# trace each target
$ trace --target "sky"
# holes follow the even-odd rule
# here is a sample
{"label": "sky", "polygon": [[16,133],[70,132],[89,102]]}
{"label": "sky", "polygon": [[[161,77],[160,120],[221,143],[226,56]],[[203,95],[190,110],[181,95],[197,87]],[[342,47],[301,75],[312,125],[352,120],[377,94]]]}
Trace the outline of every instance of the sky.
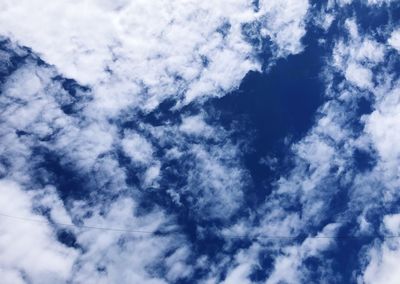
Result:
{"label": "sky", "polygon": [[115,283],[163,284],[170,283],[239,284],[254,283],[279,284],[313,283],[400,284],[400,149],[400,2],[396,0],[226,0],[206,1],[184,0],[53,0],[0,0],[0,272],[2,284]]}

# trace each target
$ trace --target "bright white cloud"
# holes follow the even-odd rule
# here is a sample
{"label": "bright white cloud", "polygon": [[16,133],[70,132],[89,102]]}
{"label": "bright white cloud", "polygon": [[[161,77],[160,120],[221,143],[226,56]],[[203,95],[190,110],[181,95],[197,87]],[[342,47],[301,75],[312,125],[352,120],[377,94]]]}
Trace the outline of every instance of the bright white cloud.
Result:
{"label": "bright white cloud", "polygon": [[194,204],[195,210],[200,210],[200,212],[207,212],[207,216],[213,218],[219,218],[223,219],[228,218],[240,207],[243,194],[242,190],[248,181],[245,170],[241,169],[241,164],[234,160],[237,159],[236,146],[228,144],[221,144],[222,148],[216,147],[209,149],[199,145],[194,145],[191,150],[192,154],[195,159],[191,165],[188,175],[188,183],[187,190],[194,192],[194,196],[202,196],[202,198],[194,200]]}
{"label": "bright white cloud", "polygon": [[142,231],[151,233],[128,233],[121,231],[83,230],[78,233],[77,240],[84,250],[77,261],[72,276],[75,283],[108,283],[112,282],[125,283],[168,283],[163,274],[152,273],[152,268],[166,266],[170,273],[167,277],[174,279],[185,278],[191,272],[175,275],[177,269],[176,264],[166,259],[165,265],[163,256],[169,251],[174,252],[176,260],[184,262],[189,253],[178,252],[186,249],[184,240],[179,235],[167,236],[155,236],[150,234],[164,225],[173,230],[173,225],[160,210],[149,213],[139,218],[134,215],[135,205],[129,197],[114,201],[106,211],[98,206],[93,208],[77,203],[74,209],[75,214],[87,215],[87,210],[92,211],[92,216],[83,220],[85,225],[91,226]]}
{"label": "bright white cloud", "polygon": [[245,250],[241,250],[235,257],[234,264],[231,270],[227,274],[227,275],[222,283],[225,284],[231,284],[240,283],[247,284],[253,282],[248,278],[251,272],[253,267],[257,265],[257,261],[256,260],[261,248],[259,244],[255,243],[249,249]]}
{"label": "bright white cloud", "polygon": [[[61,0],[49,2],[41,0],[16,2],[3,0],[0,11],[0,33],[32,48],[49,64],[54,64],[63,75],[93,88],[98,116],[101,110],[113,116],[118,110],[131,105],[153,109],[166,97],[184,95],[186,104],[199,96],[219,96],[236,87],[247,72],[251,70],[259,70],[259,64],[253,55],[253,48],[242,35],[242,24],[262,19],[265,24],[262,36],[271,36],[279,48],[279,55],[286,55],[300,52],[302,48],[300,41],[305,32],[304,19],[308,9],[308,1],[269,1],[260,4],[261,9],[258,13],[254,12],[250,1],[219,1],[215,2],[181,1],[123,1],[112,4],[102,1],[90,0],[75,2]],[[21,18],[30,25],[21,23]]]}
{"label": "bright white cloud", "polygon": [[[400,241],[396,238],[389,238],[380,243],[373,245],[368,254],[369,262],[364,272],[362,280],[360,276],[360,282],[362,281],[367,284],[396,284],[400,278],[400,274],[397,269],[398,260],[400,259]],[[393,215],[386,215],[383,220],[384,232],[389,235],[398,235],[400,231],[400,215],[397,214]]]}
{"label": "bright white cloud", "polygon": [[385,46],[379,43],[369,36],[360,36],[357,24],[354,18],[350,19],[347,19],[345,23],[346,28],[350,36],[350,40],[346,42],[340,40],[337,42],[333,51],[333,61],[335,66],[342,71],[347,81],[362,89],[366,89],[370,90],[374,87],[373,80],[372,68],[383,61],[385,56]]}
{"label": "bright white cloud", "polygon": [[[69,279],[75,283],[169,283],[190,276],[196,268],[187,262],[193,251],[180,235],[161,236],[151,233],[160,228],[177,229],[173,218],[169,218],[159,209],[138,215],[135,198],[140,198],[140,191],[126,183],[129,174],[138,176],[142,186],[165,190],[176,204],[189,204],[193,218],[228,220],[242,207],[248,175],[242,164],[240,149],[231,139],[231,133],[211,123],[206,113],[180,115],[181,121],[163,121],[156,127],[138,119],[135,107],[148,112],[168,97],[179,98],[185,103],[208,96],[221,96],[237,87],[247,71],[260,69],[255,50],[242,33],[243,23],[261,22],[260,38],[270,37],[275,46],[275,57],[302,52],[307,13],[310,7],[309,1],[260,1],[257,12],[249,1],[218,1],[213,3],[197,1],[50,1],[2,1],[0,7],[0,32],[38,52],[45,61],[55,67],[39,66],[32,60],[16,71],[3,86],[0,102],[5,111],[1,114],[2,156],[13,157],[13,162],[0,168],[8,178],[21,183],[5,182],[3,193],[21,200],[6,209],[44,220],[42,216],[31,211],[32,203],[49,209],[50,220],[61,222],[77,220],[88,226],[131,228],[149,231],[147,237],[111,231],[72,230],[82,251],[69,248],[57,241],[50,225],[32,232],[41,241],[28,260],[39,254],[47,261],[54,260],[47,272],[40,264],[29,265],[18,258],[5,258],[1,273],[12,282],[22,282],[21,270],[32,279]],[[332,57],[326,68],[327,81],[326,101],[320,109],[315,124],[305,136],[291,147],[293,168],[279,179],[263,205],[250,213],[222,233],[228,239],[236,234],[258,237],[265,234],[289,236],[307,232],[308,228],[322,225],[331,201],[340,188],[331,184],[339,184],[349,190],[349,213],[363,206],[364,211],[355,217],[368,228],[367,213],[371,205],[366,196],[375,189],[369,182],[378,179],[390,189],[375,188],[389,202],[396,200],[393,183],[399,170],[399,147],[395,142],[399,140],[399,92],[388,71],[379,66],[385,61],[388,47],[359,31],[356,18],[347,19],[344,28],[349,36],[335,41]],[[34,168],[41,161],[32,151],[39,146],[60,158],[60,166],[67,166],[90,179],[83,187],[92,193],[90,202],[81,201],[66,205],[57,197],[56,188],[48,185],[31,196],[20,188],[33,182]],[[308,239],[298,245],[283,244],[279,253],[275,249],[273,269],[266,283],[307,281],[307,269],[301,265],[309,257],[318,257],[334,243],[330,239]],[[210,281],[218,282],[220,272],[228,268],[225,283],[250,283],[250,276],[263,249],[274,246],[260,238],[249,247],[238,252],[233,260],[224,256],[221,266],[210,267]],[[388,241],[371,249],[369,263],[363,276],[366,282],[391,281],[385,276],[398,257],[398,250]],[[63,107],[75,100],[53,79],[57,74],[56,70],[92,88],[80,95],[84,98],[77,111],[70,115],[63,112]],[[351,169],[353,151],[358,147],[376,150],[379,159],[373,169],[362,175]],[[368,90],[375,98],[372,113],[356,120],[366,127],[357,133],[349,126],[355,114],[356,99],[366,95]],[[164,168],[183,177],[185,185],[160,188]],[[4,226],[5,235],[17,238],[20,232],[32,228]],[[327,226],[320,235],[334,235],[343,220],[338,216],[338,223]],[[395,217],[384,220],[387,230],[394,231],[399,227]],[[138,129],[122,130],[119,122],[135,121]],[[120,150],[133,162],[128,166],[120,164],[118,155]],[[33,241],[25,235],[24,244],[18,242],[7,248],[15,247],[17,251]],[[397,34],[393,31],[387,43],[397,50]],[[342,82],[333,84],[329,79],[336,74],[345,75]],[[333,17],[328,17],[320,24],[326,28],[332,23]],[[50,174],[43,170],[45,179],[50,180]],[[132,174],[130,166],[141,168]],[[300,204],[301,210],[293,210],[294,204]],[[337,1],[340,6],[352,1]]]}
{"label": "bright white cloud", "polygon": [[265,25],[262,30],[263,34],[271,37],[272,39],[279,47],[278,54],[283,55],[300,53],[304,49],[300,39],[305,35],[305,17],[309,8],[309,4],[308,0],[272,1],[264,0],[266,1],[260,1],[260,7],[261,13],[265,13]]}
{"label": "bright white cloud", "polygon": [[366,132],[371,135],[372,140],[376,147],[381,157],[384,161],[390,162],[390,160],[394,167],[399,162],[400,156],[400,145],[395,141],[399,141],[400,137],[400,87],[396,87],[386,94],[382,101],[377,105],[377,109],[369,116],[365,118],[366,126]]}
{"label": "bright white cloud", "polygon": [[[323,251],[327,250],[330,246],[334,244],[334,240],[321,238],[319,239],[308,238],[300,245],[288,246],[283,249],[283,254],[277,257],[274,264],[274,269],[266,282],[268,284],[276,284],[284,282],[291,283],[301,283],[307,280],[301,268],[303,261],[309,257],[318,256]],[[337,224],[328,224],[318,236],[333,235],[337,227]]]}
{"label": "bright white cloud", "polygon": [[201,115],[197,115],[195,116],[191,116],[183,118],[182,124],[180,125],[179,130],[183,132],[190,135],[203,136],[208,137],[213,134],[213,128],[208,125],[207,124],[204,120],[203,116]]}
{"label": "bright white cloud", "polygon": [[[60,283],[65,282],[70,278],[74,263],[78,255],[76,250],[65,246],[58,241],[53,229],[50,225],[46,224],[46,219],[40,214],[32,212],[32,208],[35,204],[32,198],[33,192],[26,192],[15,182],[8,180],[0,180],[0,206],[3,214],[36,220],[39,222],[28,222],[2,216],[0,218],[0,265],[2,273],[6,276],[2,281],[11,281],[9,283],[26,283],[26,280],[33,283]],[[54,198],[58,201],[57,197],[49,195],[47,198]]]}
{"label": "bright white cloud", "polygon": [[372,74],[370,70],[359,65],[355,64],[350,64],[347,68],[345,72],[346,79],[357,86],[364,89],[371,88],[372,86]]}
{"label": "bright white cloud", "polygon": [[388,43],[399,52],[400,52],[400,29],[396,29],[398,30],[393,31],[389,39],[388,38]]}
{"label": "bright white cloud", "polygon": [[[368,214],[378,214],[383,202],[394,204],[400,199],[396,191],[399,185],[398,179],[399,165],[396,142],[399,106],[398,83],[391,74],[391,64],[383,66],[388,54],[387,46],[374,40],[373,35],[360,33],[356,18],[346,20],[345,25],[349,38],[338,38],[332,51],[332,60],[327,60],[326,74],[326,101],[319,109],[315,124],[303,138],[292,147],[294,154],[294,167],[277,181],[275,190],[267,199],[263,208],[264,218],[256,229],[246,220],[232,226],[232,234],[255,236],[259,233],[262,241],[262,234],[292,236],[317,225],[336,208],[330,208],[329,201],[344,188],[349,191],[348,209],[336,217],[338,222],[327,235],[335,235],[335,231],[343,223],[352,222],[348,219],[356,218],[361,226],[348,234],[369,234],[373,225]],[[275,259],[274,270],[267,276],[267,283],[300,283],[309,281],[307,268],[303,266],[304,260],[307,256],[302,254],[302,246],[282,244]],[[391,283],[391,277],[387,275],[398,257],[396,250],[387,241],[385,245],[372,249],[370,261],[362,280],[368,283]],[[354,152],[360,148],[371,153],[371,160],[375,159],[374,150],[378,152],[379,158],[376,165],[371,164],[372,169],[358,174],[359,169],[354,165]],[[361,97],[372,100],[372,113],[364,114],[362,119],[357,112],[357,102]],[[301,213],[284,208],[285,204],[301,204]],[[324,261],[325,280],[335,276],[329,269],[328,263]],[[308,252],[314,251],[316,256],[321,252],[316,244],[314,248],[308,247],[303,251]],[[385,226],[398,227],[398,223],[385,218]],[[324,238],[321,247],[323,251],[333,243]],[[366,128],[351,127],[355,120]],[[243,281],[248,280],[249,276],[245,271]],[[345,78],[337,83],[338,74]],[[372,92],[373,100],[368,96],[368,92]]]}
{"label": "bright white cloud", "polygon": [[126,132],[123,139],[121,141],[122,148],[125,154],[132,159],[133,162],[138,162],[146,165],[152,162],[153,158],[153,146],[143,137],[138,134]]}

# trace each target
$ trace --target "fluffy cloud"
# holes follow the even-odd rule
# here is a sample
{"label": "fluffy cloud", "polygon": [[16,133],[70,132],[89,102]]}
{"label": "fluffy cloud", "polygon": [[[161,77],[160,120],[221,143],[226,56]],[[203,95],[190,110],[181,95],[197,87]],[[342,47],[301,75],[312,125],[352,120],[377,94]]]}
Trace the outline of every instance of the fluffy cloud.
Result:
{"label": "fluffy cloud", "polygon": [[[315,124],[301,139],[291,146],[288,154],[292,168],[273,182],[271,192],[258,208],[244,208],[247,188],[252,183],[243,161],[243,145],[235,133],[212,121],[218,114],[202,110],[201,102],[210,96],[222,96],[237,87],[247,72],[261,69],[262,61],[275,62],[277,58],[301,52],[310,5],[308,1],[235,1],[200,2],[194,1],[45,1],[3,1],[0,5],[0,33],[31,49],[22,48],[10,43],[0,55],[2,72],[8,75],[1,81],[1,122],[0,175],[5,178],[0,183],[1,207],[10,214],[40,221],[40,225],[27,222],[10,225],[11,219],[2,218],[1,273],[10,283],[53,283],[71,281],[75,283],[172,283],[196,275],[196,269],[201,269],[209,283],[251,283],[252,272],[260,266],[259,258],[265,255],[271,256],[271,268],[265,276],[267,283],[310,281],[310,268],[303,264],[310,258],[323,260],[325,251],[331,248],[338,229],[349,224],[358,224],[351,233],[356,235],[369,234],[375,225],[369,216],[383,218],[385,232],[395,233],[398,228],[397,215],[383,217],[378,207],[387,202],[388,208],[399,200],[395,190],[398,186],[399,147],[396,143],[399,115],[399,87],[390,62],[394,62],[390,48],[398,49],[397,32],[381,31],[387,46],[359,28],[356,16],[335,24],[345,32],[332,41],[332,52],[321,75],[326,83],[325,99],[315,118]],[[168,215],[148,196],[187,210],[192,221],[206,221],[224,224],[221,231],[213,232],[225,242],[214,260],[199,255],[182,233],[174,214]],[[386,240],[369,248],[366,269],[359,278],[372,283],[383,281],[398,255],[397,243]],[[374,164],[364,172],[356,168],[354,154],[358,149],[376,154]],[[329,1],[326,15],[319,24],[326,30],[333,22],[335,8],[349,9],[350,1]],[[259,47],[251,41],[255,39],[272,43],[272,58],[259,58]],[[371,104],[371,111],[360,117],[356,105],[362,97]],[[349,197],[342,212],[337,212],[333,200],[343,196]],[[193,225],[199,239],[210,229],[200,222]],[[327,262],[318,272],[329,280],[332,273]],[[73,244],[64,244],[57,234],[65,230]],[[164,100],[181,103],[167,110],[159,106]],[[278,243],[268,240],[267,234],[286,239]],[[241,235],[246,242],[238,247],[233,239]],[[87,227],[66,227],[59,224],[73,222]],[[93,226],[111,229],[105,230],[88,229]],[[374,5],[384,1],[367,1]],[[129,229],[143,232],[130,234]],[[31,52],[36,52],[45,63]]]}
{"label": "fluffy cloud", "polygon": [[[4,110],[1,115],[1,133],[2,137],[1,158],[3,179],[0,184],[1,205],[3,213],[12,217],[2,216],[1,236],[1,269],[8,283],[64,283],[69,281],[91,283],[107,282],[136,277],[139,282],[164,283],[163,277],[153,273],[145,266],[151,264],[158,268],[155,259],[163,259],[160,256],[175,249],[172,239],[165,237],[152,237],[152,233],[164,224],[167,230],[173,228],[173,223],[163,216],[160,209],[157,213],[142,214],[141,218],[135,217],[136,206],[131,197],[112,199],[127,187],[124,167],[120,166],[113,153],[124,140],[113,143],[117,137],[115,128],[106,121],[87,118],[84,113],[67,114],[71,108],[82,109],[80,105],[74,103],[75,98],[81,96],[79,88],[66,90],[63,79],[54,79],[57,75],[52,67],[45,65],[38,65],[37,59],[27,51],[21,50],[16,58],[25,57],[25,62],[7,78],[2,88],[0,103]],[[59,190],[50,183],[62,184],[62,173],[56,171],[58,167],[74,172],[73,180],[89,175],[80,188],[67,188],[74,195],[85,195],[85,191],[95,188],[90,194],[91,198],[78,201],[67,199],[60,199]],[[86,226],[123,229],[108,231],[61,225],[72,224],[72,220]],[[127,262],[124,266],[112,266],[119,257],[122,249],[126,254]],[[131,237],[126,231],[128,227],[140,231],[147,231],[146,236]],[[156,170],[151,168],[146,179],[148,183],[155,179]],[[107,248],[109,259],[103,259],[103,253]],[[60,239],[63,234],[68,241],[68,246]],[[51,153],[53,161],[45,157],[47,153]],[[166,269],[173,264],[165,264]],[[138,254],[144,255],[137,259]],[[10,52],[9,57],[15,56]],[[177,241],[178,235],[173,236]]]}
{"label": "fluffy cloud", "polygon": [[[344,25],[339,27],[348,33],[334,40],[332,55],[326,62],[324,73],[324,80],[326,84],[325,101],[318,111],[315,124],[303,138],[292,146],[294,165],[290,172],[283,174],[275,185],[274,190],[267,198],[263,208],[258,208],[263,214],[262,222],[256,222],[251,217],[234,225],[226,235],[242,235],[257,239],[271,249],[274,245],[267,241],[269,236],[297,236],[303,233],[308,234],[312,228],[320,228],[328,220],[335,219],[334,230],[328,233],[333,237],[337,229],[351,224],[352,228],[344,234],[359,236],[367,235],[373,237],[384,211],[396,207],[400,198],[396,191],[398,187],[398,148],[396,143],[398,118],[398,81],[393,69],[395,61],[386,45],[375,40],[373,35],[361,32],[355,17],[344,21]],[[279,252],[274,258],[274,270],[268,274],[267,279],[270,283],[303,283],[311,281],[309,270],[301,253],[304,243],[293,245],[280,241]],[[397,240],[388,238],[384,243],[377,241],[366,256],[361,250],[359,269],[364,270],[363,263],[368,263],[363,275],[358,281],[370,283],[391,283],[398,275],[388,275],[394,261],[398,258],[397,247]],[[323,281],[334,282],[335,276],[329,267],[330,259],[317,249],[315,256],[323,258],[318,273],[323,274]],[[371,160],[367,170],[360,170],[355,157],[357,151],[364,151],[371,155],[366,158]],[[397,235],[397,223],[388,217],[384,217],[384,228],[392,228],[381,231],[383,235]],[[331,202],[345,195],[349,198],[345,202],[345,209],[338,212]],[[371,111],[361,114],[358,111],[360,99],[371,103]],[[251,268],[244,268],[239,280],[249,281]],[[261,253],[257,253],[247,261],[256,263]],[[329,238],[321,241],[321,247],[329,248]],[[307,247],[306,252],[313,251]],[[264,241],[263,234],[267,235]]]}
{"label": "fluffy cloud", "polygon": [[153,147],[148,141],[136,133],[132,133],[126,132],[123,139],[121,141],[122,148],[125,154],[133,160],[131,161],[147,164],[153,160],[153,151],[154,153]]}
{"label": "fluffy cloud", "polygon": [[[382,242],[373,245],[368,254],[370,261],[364,272],[363,278],[359,278],[359,282],[380,284],[382,283],[386,283],[390,284],[398,282],[400,275],[397,271],[396,266],[400,257],[400,246],[398,239],[389,237]],[[383,226],[384,233],[390,236],[398,236],[399,232],[400,219],[398,214],[393,215],[386,215],[383,220]]]}
{"label": "fluffy cloud", "polygon": [[265,20],[265,25],[262,30],[262,34],[268,35],[275,42],[279,48],[277,53],[280,55],[296,54],[302,51],[303,47],[300,39],[305,35],[305,17],[309,8],[309,0],[293,1],[295,0],[287,1],[270,1],[266,0],[264,1],[260,1],[260,12],[265,14],[264,18]]}
{"label": "fluffy cloud", "polygon": [[[67,247],[59,242],[53,228],[41,214],[33,212],[33,207],[39,205],[33,198],[34,192],[27,192],[22,189],[20,185],[12,181],[4,179],[0,181],[0,204],[2,211],[11,216],[18,216],[32,220],[29,222],[5,216],[0,216],[1,229],[0,248],[1,246],[0,261],[1,271],[5,276],[4,283],[25,283],[29,281],[33,283],[57,283],[66,282],[69,278],[73,268],[74,263],[79,253],[75,249]],[[58,201],[58,197],[49,194],[45,198],[54,198]]]}
{"label": "fluffy cloud", "polygon": [[[261,36],[270,36],[279,48],[279,54],[284,55],[301,51],[301,38],[305,32],[303,20],[308,9],[308,1],[293,1],[282,3],[278,1],[269,1],[259,4],[260,9],[256,13],[250,1],[229,2],[223,1],[212,2],[178,1],[169,2],[161,1],[122,1],[115,5],[106,2],[89,0],[81,2],[58,1],[48,2],[37,0],[19,2],[17,6],[13,1],[3,1],[1,5],[0,21],[1,27],[0,34],[8,36],[23,45],[31,47],[49,64],[54,64],[62,74],[85,85],[89,85],[94,89],[97,116],[101,109],[109,114],[131,105],[153,109],[164,99],[169,96],[179,97],[183,95],[187,103],[201,96],[219,96],[236,87],[249,70],[259,70],[259,64],[254,56],[253,48],[242,35],[242,25],[247,22],[258,21],[262,18],[265,25]],[[21,17],[32,24],[26,25],[20,22]]]}
{"label": "fluffy cloud", "polygon": [[[372,38],[359,36],[358,25],[354,19],[347,19],[345,23],[348,32],[351,38],[348,42],[339,41],[334,49],[333,59],[336,67],[343,72],[347,80],[356,86],[362,89],[373,89],[373,83],[372,79],[373,75],[371,69],[378,64],[383,61],[385,53],[384,47]],[[351,48],[348,47],[350,43]]]}
{"label": "fluffy cloud", "polygon": [[375,111],[365,119],[366,125],[366,132],[370,135],[372,142],[375,146],[381,159],[385,164],[385,169],[396,175],[395,173],[399,171],[400,152],[400,148],[397,142],[400,137],[398,133],[400,133],[399,125],[400,117],[399,113],[400,111],[400,87],[396,86],[383,96],[379,102]]}
{"label": "fluffy cloud", "polygon": [[306,258],[318,256],[323,251],[327,249],[334,244],[334,239],[322,238],[326,235],[332,236],[337,226],[336,224],[331,224],[326,226],[321,233],[317,235],[317,238],[312,238],[306,239],[300,246],[288,246],[283,250],[283,254],[277,257],[274,264],[274,269],[266,283],[271,284],[285,282],[289,283],[304,282],[308,277],[303,273],[308,273],[300,268]]}
{"label": "fluffy cloud", "polygon": [[351,82],[357,86],[361,88],[371,88],[372,86],[372,74],[370,70],[368,69],[355,64],[349,64],[345,72],[346,79]]}
{"label": "fluffy cloud", "polygon": [[393,31],[390,38],[388,39],[388,43],[394,48],[398,51],[400,52],[400,29],[396,29],[398,30]]}
{"label": "fluffy cloud", "polygon": [[190,135],[200,135],[209,136],[213,134],[213,128],[206,124],[202,115],[198,115],[194,116],[189,116],[184,118],[181,125],[180,125],[179,129],[183,132]]}
{"label": "fluffy cloud", "polygon": [[[88,207],[84,204],[78,203],[74,206],[73,214],[85,215],[89,209],[92,215],[88,218],[84,218],[84,225],[105,228],[115,228],[115,230],[83,230],[77,233],[77,241],[84,251],[76,262],[72,277],[74,283],[100,283],[119,282],[126,283],[130,282],[151,283],[167,283],[167,279],[179,279],[188,276],[190,269],[180,275],[175,275],[174,270],[178,269],[172,259],[185,262],[189,254],[182,251],[187,249],[183,238],[177,235],[173,237],[152,235],[157,229],[174,230],[173,224],[158,210],[140,217],[134,215],[135,205],[131,199],[123,198],[112,203],[105,214],[101,208]],[[164,266],[169,275],[162,275],[156,271]],[[164,262],[164,255],[170,252],[174,253]],[[137,233],[129,233],[129,229],[134,231]]]}

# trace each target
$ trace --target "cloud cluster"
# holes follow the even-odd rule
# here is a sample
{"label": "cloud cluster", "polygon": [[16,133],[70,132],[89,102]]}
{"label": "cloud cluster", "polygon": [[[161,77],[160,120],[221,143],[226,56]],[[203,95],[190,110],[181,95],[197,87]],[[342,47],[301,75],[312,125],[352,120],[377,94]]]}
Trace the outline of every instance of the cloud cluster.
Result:
{"label": "cloud cluster", "polygon": [[[2,274],[2,281],[5,283],[26,283],[26,281],[30,281],[34,283],[58,283],[67,281],[72,271],[74,263],[79,253],[73,249],[66,246],[59,242],[52,226],[39,222],[45,222],[46,218],[40,214],[32,211],[32,205],[40,205],[34,199],[37,191],[27,193],[22,189],[20,185],[10,180],[2,180],[0,183],[0,205],[3,212],[6,212],[12,216],[24,216],[38,222],[21,222],[21,220],[5,218],[4,216],[0,218],[1,227],[0,232],[1,236],[0,241],[0,270]],[[54,192],[46,191],[46,198],[54,198],[58,199]],[[55,210],[59,211],[63,208],[56,207]]]}
{"label": "cloud cluster", "polygon": [[[332,271],[335,259],[326,260],[326,252],[339,245],[333,238],[343,233],[374,238],[374,233],[398,234],[398,215],[393,212],[398,200],[400,152],[399,144],[400,83],[395,67],[398,62],[399,41],[398,27],[378,31],[383,40],[376,39],[376,33],[360,29],[357,12],[338,20],[340,9],[351,9],[351,1],[330,1],[317,13],[311,14],[309,1],[94,1],[22,1],[0,2],[0,34],[12,40],[1,39],[0,68],[1,79],[0,114],[0,207],[10,215],[19,216],[36,222],[17,222],[0,216],[0,270],[6,282],[13,283],[172,283],[195,276],[209,283],[253,283],[256,269],[265,269],[262,281],[269,283],[308,283],[316,276],[327,281],[341,281]],[[332,25],[343,32],[326,44],[329,51],[320,80],[325,84],[324,102],[318,110],[313,127],[298,141],[290,146],[288,157],[292,166],[274,181],[271,191],[258,208],[246,208],[246,190],[252,186],[251,176],[243,161],[249,137],[240,137],[234,128],[218,124],[218,110],[205,111],[202,104],[208,97],[220,97],[235,89],[249,71],[260,71],[263,64],[271,65],[279,58],[299,53],[305,48],[301,41],[311,23],[328,32]],[[377,241],[360,249],[360,263],[353,275],[361,282],[384,283],[399,253],[397,240]],[[221,244],[220,250],[204,255],[197,245],[212,234]],[[391,1],[366,1],[361,5],[389,6]],[[108,230],[64,226],[60,223],[115,229]],[[263,48],[270,49],[270,58],[261,58]],[[260,263],[263,258],[269,258],[268,270]],[[280,236],[283,240],[268,240],[268,236]],[[369,109],[360,108],[361,101],[367,102]],[[317,263],[321,266],[314,272],[312,263]],[[179,219],[188,218],[190,227]],[[307,19],[307,15],[315,15],[319,19]],[[143,231],[132,235],[129,230]]]}
{"label": "cloud cluster", "polygon": [[[154,109],[165,98],[179,99],[183,94],[188,102],[200,95],[221,95],[235,87],[249,70],[256,69],[258,64],[251,55],[252,48],[241,36],[241,22],[254,18],[251,5],[246,3],[228,6],[177,2],[166,5],[162,1],[149,5],[144,2],[124,3],[111,7],[109,3],[42,3],[3,3],[0,16],[3,28],[0,33],[40,54],[41,59],[8,41],[4,41],[1,57],[5,80],[1,88],[2,124],[1,175],[5,178],[1,190],[3,202],[17,199],[16,208],[1,207],[11,215],[50,223],[22,223],[18,227],[5,218],[2,228],[3,243],[2,272],[8,282],[59,283],[70,281],[77,283],[95,283],[124,282],[157,283],[174,282],[183,277],[189,277],[193,268],[186,264],[191,252],[177,233],[164,236],[150,234],[162,226],[172,229],[173,223],[158,210],[144,213],[137,217],[135,199],[139,198],[138,188],[159,187],[156,182],[162,178],[161,169],[169,171],[170,161],[192,167],[184,185],[161,189],[179,205],[183,193],[196,214],[201,216],[209,212],[216,217],[229,217],[240,204],[242,170],[232,163],[236,152],[234,145],[230,145],[232,154],[226,155],[221,147],[227,144],[224,134],[213,135],[217,146],[203,145],[215,130],[199,115],[182,117],[182,121],[170,126],[165,120],[160,128],[141,122],[139,128],[123,129],[124,122],[137,118],[139,113],[111,123],[107,118],[119,116],[119,110],[137,108],[147,111]],[[72,219],[75,223],[91,226],[130,228],[151,232],[145,236],[132,236],[123,232],[107,232],[81,229],[65,230],[52,222],[72,223]],[[21,25],[20,17],[29,18],[33,25]],[[47,194],[35,188],[54,188],[53,183],[57,188]],[[21,259],[24,251],[34,246],[28,258]],[[133,185],[129,180],[131,176],[139,177],[139,184]],[[31,4],[45,7],[38,14]],[[159,152],[166,144],[171,144],[161,156]],[[22,231],[31,231],[23,238],[18,238]],[[231,19],[225,16],[227,10],[231,9]],[[126,156],[131,163],[120,164]],[[191,158],[190,165],[183,162],[186,158]],[[10,240],[16,238],[20,240],[9,245]],[[65,197],[60,201],[58,193]],[[64,20],[59,21],[62,11]],[[69,171],[71,176],[62,177]]]}
{"label": "cloud cluster", "polygon": [[[360,283],[375,283],[379,284],[384,283],[396,283],[400,277],[395,268],[397,262],[400,256],[399,240],[397,238],[389,239],[375,243],[368,253],[369,255],[370,261],[365,269],[363,278],[358,279]],[[385,234],[393,236],[394,235],[399,235],[399,217],[398,213],[393,215],[386,215],[383,220],[383,225],[382,230]]]}
{"label": "cloud cluster", "polygon": [[[270,37],[279,47],[278,55],[285,55],[301,51],[301,38],[305,32],[303,20],[308,8],[308,1],[293,1],[282,3],[278,1],[266,1],[258,4],[258,9],[249,1],[218,1],[214,3],[190,1],[124,1],[112,4],[107,1],[56,1],[50,2],[38,0],[34,1],[23,1],[16,4],[12,1],[3,1],[1,5],[0,23],[1,27],[0,33],[37,52],[43,60],[55,66],[64,76],[77,80],[80,84],[92,86],[95,96],[94,111],[115,115],[119,110],[132,106],[153,110],[164,99],[171,96],[188,103],[199,97],[208,96],[220,96],[237,87],[241,80],[249,70],[260,70],[260,64],[255,56],[253,47],[242,34],[242,27],[245,23],[262,20],[264,25],[260,37]],[[22,18],[31,24],[26,25],[19,20]]]}
{"label": "cloud cluster", "polygon": [[[227,235],[250,235],[263,245],[262,249],[255,251],[249,246],[247,263],[251,263],[252,268],[239,265],[230,271],[227,278],[234,277],[241,267],[244,271],[236,280],[250,283],[252,273],[264,256],[273,255],[273,265],[267,276],[267,283],[304,283],[319,279],[331,283],[344,280],[332,268],[336,260],[326,252],[341,244],[323,239],[326,243],[311,256],[301,255],[302,248],[308,241],[296,241],[295,245],[290,242],[279,241],[278,249],[273,241],[269,241],[268,236],[317,236],[324,228],[335,228],[329,232],[330,239],[341,235],[359,238],[368,237],[376,240],[369,245],[361,246],[359,253],[359,262],[354,268],[351,280],[361,283],[391,283],[398,275],[387,275],[398,256],[397,239],[387,239],[382,242],[379,236],[398,235],[395,215],[385,215],[389,212],[395,213],[399,198],[396,190],[399,185],[399,167],[397,135],[399,96],[398,74],[395,67],[398,62],[397,54],[385,42],[394,42],[394,32],[386,31],[383,40],[376,40],[374,32],[360,29],[357,17],[349,17],[336,24],[343,33],[331,42],[332,48],[330,57],[325,61],[325,68],[321,78],[325,84],[325,102],[319,109],[313,126],[304,138],[292,145],[293,161],[294,165],[290,172],[282,174],[276,183],[274,191],[268,196],[263,207],[257,209],[264,217],[260,220],[252,216],[232,226]],[[313,265],[308,266],[311,257],[313,263],[318,263],[318,271]],[[349,240],[338,238],[345,243]]]}

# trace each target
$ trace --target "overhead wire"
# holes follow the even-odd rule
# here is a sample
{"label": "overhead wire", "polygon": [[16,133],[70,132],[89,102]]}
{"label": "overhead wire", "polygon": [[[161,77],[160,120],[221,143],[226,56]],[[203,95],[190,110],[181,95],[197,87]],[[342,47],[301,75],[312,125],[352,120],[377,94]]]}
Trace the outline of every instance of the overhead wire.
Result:
{"label": "overhead wire", "polygon": [[120,232],[135,233],[152,234],[155,232],[153,231],[136,230],[125,228],[121,228],[103,227],[84,225],[74,224],[70,224],[59,222],[53,222],[40,220],[29,218],[10,215],[2,213],[0,213],[0,216],[17,220],[36,223],[50,225],[57,225],[67,227],[73,227],[83,229],[92,229],[96,230],[113,231]]}
{"label": "overhead wire", "polygon": [[[46,221],[24,217],[16,216],[3,213],[0,213],[0,216],[3,217],[20,221],[27,222],[35,223],[45,225],[57,225],[63,227],[80,228],[78,229],[95,230],[110,231],[126,233],[143,234],[156,234],[161,232],[159,231],[149,231],[141,230],[126,228],[104,227],[87,225],[71,224],[60,222],[54,222]],[[363,236],[351,235],[337,235],[333,236],[319,235],[314,236],[300,235],[293,236],[275,235],[261,235],[254,236],[240,235],[223,235],[227,238],[240,239],[276,239],[297,239],[301,238],[308,239],[358,239]],[[400,235],[380,235],[380,237],[385,238],[400,238]]]}

